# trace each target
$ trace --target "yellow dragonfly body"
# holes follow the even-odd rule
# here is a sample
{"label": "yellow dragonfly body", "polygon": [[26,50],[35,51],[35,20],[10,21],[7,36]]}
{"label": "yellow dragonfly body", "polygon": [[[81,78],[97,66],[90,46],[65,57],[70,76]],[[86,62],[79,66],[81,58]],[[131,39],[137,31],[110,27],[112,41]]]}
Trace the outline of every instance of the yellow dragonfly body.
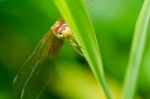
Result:
{"label": "yellow dragonfly body", "polygon": [[37,46],[31,55],[21,68],[15,78],[13,82],[13,89],[15,93],[21,94],[21,99],[24,97],[24,93],[27,86],[33,75],[36,71],[36,68],[44,62],[44,60],[48,58],[53,59],[56,55],[58,52],[60,48],[63,43],[63,39],[66,38],[68,39],[71,45],[78,53],[82,55],[81,49],[80,48],[78,44],[72,35],[72,31],[71,30],[67,25],[63,19],[58,19],[50,29],[44,36],[38,44]]}

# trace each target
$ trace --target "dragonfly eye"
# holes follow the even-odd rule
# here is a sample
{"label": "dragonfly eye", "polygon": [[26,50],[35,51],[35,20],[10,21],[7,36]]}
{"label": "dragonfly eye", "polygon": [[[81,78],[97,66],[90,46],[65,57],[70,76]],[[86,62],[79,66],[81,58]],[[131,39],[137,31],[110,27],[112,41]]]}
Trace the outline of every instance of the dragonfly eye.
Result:
{"label": "dragonfly eye", "polygon": [[64,35],[63,30],[60,32],[56,32],[54,33],[56,37],[60,38],[64,38]]}
{"label": "dragonfly eye", "polygon": [[63,38],[64,36],[62,32],[60,32],[59,35],[56,36],[59,38]]}

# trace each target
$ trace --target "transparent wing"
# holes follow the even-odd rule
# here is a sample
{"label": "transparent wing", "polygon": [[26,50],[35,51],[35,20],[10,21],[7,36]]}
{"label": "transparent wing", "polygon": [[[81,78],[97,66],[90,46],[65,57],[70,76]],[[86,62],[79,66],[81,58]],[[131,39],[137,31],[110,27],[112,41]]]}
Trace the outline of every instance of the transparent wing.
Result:
{"label": "transparent wing", "polygon": [[[42,39],[37,46],[31,55],[19,71],[15,78],[13,82],[13,91],[17,94],[21,94],[21,98],[23,97],[25,90],[25,89],[27,86],[33,75],[34,73],[35,75],[36,70],[38,70],[37,68],[43,64],[44,60],[46,60],[49,55],[51,59],[52,58],[53,58],[58,51],[59,48],[58,49],[54,47],[61,47],[59,46],[62,44],[62,40],[58,39],[53,35],[52,30],[50,30]],[[59,45],[54,45],[57,44]],[[56,51],[54,50],[57,49]]]}

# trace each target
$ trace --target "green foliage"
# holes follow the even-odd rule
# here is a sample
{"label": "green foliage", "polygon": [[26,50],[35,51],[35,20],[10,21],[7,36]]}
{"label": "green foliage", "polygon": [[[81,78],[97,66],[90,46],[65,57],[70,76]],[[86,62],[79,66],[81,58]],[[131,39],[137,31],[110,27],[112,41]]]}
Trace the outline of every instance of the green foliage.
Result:
{"label": "green foliage", "polygon": [[55,0],[55,3],[62,15],[65,20],[68,24],[72,30],[75,37],[80,46],[82,51],[92,70],[99,83],[101,83],[102,86],[107,97],[107,98],[111,99],[111,96],[106,83],[104,75],[102,62],[100,53],[99,48],[96,37],[91,21],[88,14],[85,6],[82,0],[71,1],[67,0],[59,1],[61,0]]}
{"label": "green foliage", "polygon": [[132,99],[134,98],[136,89],[137,81],[139,74],[141,64],[146,41],[148,33],[148,31],[149,27],[148,27],[150,19],[150,0],[145,0],[141,9],[141,11],[138,18],[135,29],[133,40],[131,48],[131,52],[130,54],[128,66],[126,76],[124,83],[124,84],[123,88],[124,87],[123,91],[122,95],[123,94],[122,98],[125,99]]}
{"label": "green foliage", "polygon": [[[150,71],[150,31],[148,32],[148,36],[146,36],[146,26],[148,29],[149,6],[141,7],[144,1],[148,4],[149,0],[83,0],[86,3],[80,2],[81,0],[54,0],[56,1],[50,0],[0,0],[0,68],[0,98],[5,99],[16,99],[15,95],[12,94],[11,87],[12,81],[15,75],[20,67],[25,61],[32,52],[36,45],[42,37],[49,29],[56,20],[61,16],[60,12],[74,32],[74,35],[78,41],[82,49],[85,54],[85,58],[90,62],[90,66],[95,75],[100,74],[98,78],[99,80],[104,78],[102,65],[104,66],[105,73],[107,73],[108,81],[110,87],[111,93],[114,99],[120,99],[120,84],[122,85],[127,65],[126,65],[128,61],[128,68],[123,89],[122,98],[133,98],[133,96],[137,97],[138,96],[143,99],[150,99]],[[58,68],[57,72],[54,71],[54,78],[47,88],[48,88],[41,98],[42,99],[56,99],[61,98],[66,99],[98,99],[103,98],[104,94],[98,89],[97,83],[91,74],[91,72],[87,64],[85,64],[85,60],[74,51],[66,40],[55,62]],[[117,88],[114,84],[110,79],[111,79],[117,82]],[[132,42],[131,53],[130,50],[130,44],[133,37],[133,44]],[[135,93],[137,89],[138,93],[136,95]],[[143,9],[141,13],[140,13],[140,9]],[[135,22],[137,25],[135,30]],[[144,47],[145,43],[146,45],[145,50]],[[60,74],[58,78],[57,73]],[[109,88],[105,86],[106,90]],[[144,51],[144,58],[143,55],[143,49]],[[103,65],[101,60],[102,56]],[[137,22],[137,16],[139,21]],[[99,44],[100,50],[97,44]],[[95,70],[101,70],[96,72]],[[92,83],[90,82],[92,77]],[[97,98],[93,97],[97,95]],[[133,31],[134,33],[134,39],[133,36]],[[115,91],[117,90],[119,86],[119,90]],[[117,95],[119,98],[116,98]],[[58,12],[58,8],[60,9]],[[140,14],[138,18],[139,12]],[[46,75],[48,76],[52,74]]]}

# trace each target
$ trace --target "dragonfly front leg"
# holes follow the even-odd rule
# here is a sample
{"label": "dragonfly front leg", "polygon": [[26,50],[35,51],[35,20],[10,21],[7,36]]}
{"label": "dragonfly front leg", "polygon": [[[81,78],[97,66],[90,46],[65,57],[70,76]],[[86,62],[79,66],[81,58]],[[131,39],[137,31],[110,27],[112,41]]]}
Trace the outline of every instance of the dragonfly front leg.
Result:
{"label": "dragonfly front leg", "polygon": [[67,38],[69,41],[71,45],[77,53],[81,55],[82,56],[84,56],[80,46],[78,44],[74,37],[72,35],[68,35]]}

